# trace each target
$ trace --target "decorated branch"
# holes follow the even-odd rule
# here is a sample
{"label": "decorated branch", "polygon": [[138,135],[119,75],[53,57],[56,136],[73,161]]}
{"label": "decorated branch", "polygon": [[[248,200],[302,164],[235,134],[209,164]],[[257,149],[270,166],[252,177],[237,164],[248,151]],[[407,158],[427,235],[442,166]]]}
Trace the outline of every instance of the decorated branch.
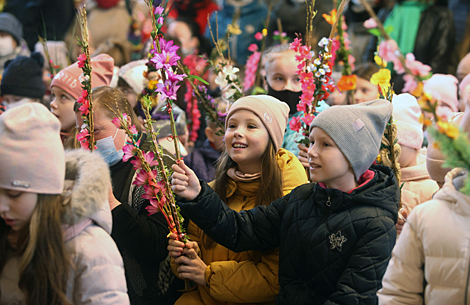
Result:
{"label": "decorated branch", "polygon": [[416,97],[422,96],[423,82],[432,76],[431,67],[416,60],[414,55],[410,53],[403,55],[395,40],[392,39],[389,34],[393,31],[393,27],[385,27],[375,13],[368,2],[365,0],[360,0],[362,5],[365,7],[371,18],[364,23],[364,25],[372,35],[383,38],[382,42],[380,42],[377,53],[382,59],[389,62],[393,62],[393,69],[399,74],[405,74],[403,77],[405,85],[402,91],[405,92],[409,92]]}
{"label": "decorated branch", "polygon": [[[444,167],[453,168],[459,167],[465,169],[468,173],[470,170],[470,143],[468,139],[468,134],[443,118],[438,115],[438,101],[433,99],[429,94],[424,93],[418,101],[423,111],[431,113],[434,119],[434,124],[428,119],[424,118],[424,115],[421,116],[424,125],[428,127],[428,131],[435,141],[433,144],[437,146],[446,158],[445,162],[442,166]],[[470,196],[470,179],[467,175],[464,181],[464,186],[459,191]]]}
{"label": "decorated branch", "polygon": [[87,23],[86,11],[84,7],[80,7],[77,15],[81,30],[82,38],[78,38],[78,42],[82,49],[83,53],[78,56],[78,67],[82,69],[83,73],[80,79],[82,89],[83,89],[81,97],[77,101],[80,105],[79,109],[85,125],[77,135],[77,139],[80,143],[82,148],[88,149],[92,151],[95,149],[94,130],[93,113],[92,94],[91,75],[92,71],[89,47],[89,37]]}
{"label": "decorated branch", "polygon": [[47,41],[45,38],[38,36],[39,41],[43,47],[45,56],[46,56],[46,59],[49,65],[49,70],[50,78],[53,79],[56,73],[56,71],[62,67],[55,65],[54,65],[53,61],[51,58],[49,50],[48,51]]}
{"label": "decorated branch", "polygon": [[174,196],[168,181],[169,173],[168,168],[164,165],[162,157],[162,151],[156,143],[156,134],[153,129],[152,120],[150,112],[152,101],[147,97],[143,97],[143,107],[146,118],[145,125],[148,134],[151,138],[152,150],[146,153],[140,149],[140,136],[134,124],[132,125],[130,117],[125,113],[116,113],[117,117],[112,120],[115,126],[124,130],[127,135],[127,139],[126,144],[123,148],[124,155],[122,160],[125,162],[130,161],[134,167],[137,175],[133,184],[137,186],[142,186],[145,192],[142,198],[149,200],[150,204],[146,209],[150,215],[154,214],[160,211],[166,219],[170,233],[176,233],[180,241],[187,242],[187,237],[182,224],[184,220],[180,214],[179,209],[175,203]]}

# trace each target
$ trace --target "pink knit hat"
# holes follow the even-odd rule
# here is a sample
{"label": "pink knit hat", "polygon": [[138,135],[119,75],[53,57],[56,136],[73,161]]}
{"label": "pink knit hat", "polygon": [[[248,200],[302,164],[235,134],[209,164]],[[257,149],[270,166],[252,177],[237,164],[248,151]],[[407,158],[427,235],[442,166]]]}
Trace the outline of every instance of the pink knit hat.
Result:
{"label": "pink knit hat", "polygon": [[434,74],[430,79],[424,82],[423,91],[429,94],[440,103],[442,103],[450,107],[453,112],[457,112],[458,108],[457,87],[458,81],[456,77],[452,75]]}
{"label": "pink knit hat", "polygon": [[2,146],[0,157],[0,188],[34,193],[49,194],[61,194],[63,190],[65,174],[65,163],[63,146],[60,137],[60,122],[45,106],[39,103],[27,103],[11,109],[0,115],[0,142]]}
{"label": "pink knit hat", "polygon": [[459,63],[457,67],[456,75],[459,81],[460,80],[461,80],[470,73],[470,53],[468,53]]}
{"label": "pink knit hat", "polygon": [[[51,87],[56,86],[62,89],[71,95],[76,100],[81,96],[82,90],[79,78],[82,74],[82,70],[78,66],[78,62],[75,63],[60,71],[54,78],[51,83]],[[91,58],[92,74],[92,80],[91,82],[92,88],[103,86],[109,86],[113,77],[114,59],[110,56],[106,54],[101,54]]]}
{"label": "pink knit hat", "polygon": [[392,100],[393,110],[393,119],[396,123],[398,131],[397,133],[398,143],[401,145],[417,149],[421,148],[423,141],[423,124],[419,122],[419,120],[421,113],[421,109],[415,97],[407,93],[405,94],[395,95]]}
{"label": "pink knit hat", "polygon": [[[226,122],[228,122],[230,117],[238,110],[247,110],[256,114],[260,119],[262,121],[274,143],[275,149],[277,151],[281,148],[288,119],[289,111],[289,106],[285,103],[271,96],[265,95],[252,95],[243,97],[237,100],[230,108],[227,115]],[[224,128],[227,130],[227,123]]]}
{"label": "pink knit hat", "polygon": [[[442,152],[438,148],[434,147],[434,140],[428,132],[428,146],[426,160],[426,164],[428,172],[431,178],[432,179],[439,183],[444,183],[446,174],[452,169],[450,168],[443,168],[442,166],[445,161],[445,157]],[[459,112],[454,114],[450,121],[453,125],[458,126],[463,118],[463,113]]]}

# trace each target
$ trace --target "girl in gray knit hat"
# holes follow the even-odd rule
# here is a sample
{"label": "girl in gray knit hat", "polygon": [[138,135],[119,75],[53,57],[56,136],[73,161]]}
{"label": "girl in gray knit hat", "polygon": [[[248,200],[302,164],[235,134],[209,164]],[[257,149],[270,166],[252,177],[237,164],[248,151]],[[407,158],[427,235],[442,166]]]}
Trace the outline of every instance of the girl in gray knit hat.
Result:
{"label": "girl in gray knit hat", "polygon": [[313,121],[310,128],[309,169],[312,180],[318,182],[303,185],[295,189],[288,195],[266,206],[260,206],[246,211],[236,212],[226,206],[207,184],[199,181],[192,171],[183,164],[175,165],[172,183],[174,192],[181,197],[179,204],[183,213],[215,241],[235,252],[250,250],[266,251],[280,246],[279,263],[279,281],[281,288],[276,300],[276,304],[377,304],[376,292],[381,286],[381,280],[387,266],[395,242],[398,205],[400,199],[398,182],[389,167],[372,165],[379,151],[382,135],[392,111],[392,105],[388,101],[377,100],[356,105],[336,106],[324,110]]}

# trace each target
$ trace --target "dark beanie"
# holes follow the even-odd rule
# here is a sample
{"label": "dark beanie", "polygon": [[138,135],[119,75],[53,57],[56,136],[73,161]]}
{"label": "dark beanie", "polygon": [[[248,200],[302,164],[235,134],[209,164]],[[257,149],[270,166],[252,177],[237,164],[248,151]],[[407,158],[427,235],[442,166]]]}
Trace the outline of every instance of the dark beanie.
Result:
{"label": "dark beanie", "polygon": [[30,57],[20,56],[5,63],[5,68],[0,85],[0,92],[2,96],[6,94],[17,95],[17,96],[33,98],[42,98],[46,91],[46,89],[42,79],[43,73],[42,68],[44,63],[44,59],[41,54],[37,52],[33,52]]}
{"label": "dark beanie", "polygon": [[23,34],[23,27],[20,21],[13,15],[9,13],[0,13],[0,31],[3,31],[11,35],[16,41],[19,46],[21,43],[22,38]]}

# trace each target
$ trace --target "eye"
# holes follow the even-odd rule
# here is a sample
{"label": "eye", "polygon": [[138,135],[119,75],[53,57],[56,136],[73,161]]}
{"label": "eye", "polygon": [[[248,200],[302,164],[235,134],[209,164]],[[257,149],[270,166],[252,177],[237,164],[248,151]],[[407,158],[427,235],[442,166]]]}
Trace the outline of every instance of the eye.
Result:
{"label": "eye", "polygon": [[294,80],[296,82],[300,82],[300,77],[295,77]]}
{"label": "eye", "polygon": [[20,197],[23,193],[24,192],[14,191],[9,191],[8,193],[7,191],[7,196],[10,198],[16,198]]}
{"label": "eye", "polygon": [[312,146],[316,143],[315,142],[314,140],[310,140],[310,146]]}
{"label": "eye", "polygon": [[323,142],[323,146],[326,147],[331,146],[329,143],[325,142]]}
{"label": "eye", "polygon": [[250,129],[256,129],[257,127],[257,126],[253,124],[249,124],[248,127]]}
{"label": "eye", "polygon": [[64,95],[61,95],[61,99],[68,99],[68,97]]}
{"label": "eye", "polygon": [[281,77],[275,77],[274,80],[277,81],[282,81],[285,80]]}
{"label": "eye", "polygon": [[231,123],[233,124],[229,124],[228,128],[235,128],[235,124]]}

